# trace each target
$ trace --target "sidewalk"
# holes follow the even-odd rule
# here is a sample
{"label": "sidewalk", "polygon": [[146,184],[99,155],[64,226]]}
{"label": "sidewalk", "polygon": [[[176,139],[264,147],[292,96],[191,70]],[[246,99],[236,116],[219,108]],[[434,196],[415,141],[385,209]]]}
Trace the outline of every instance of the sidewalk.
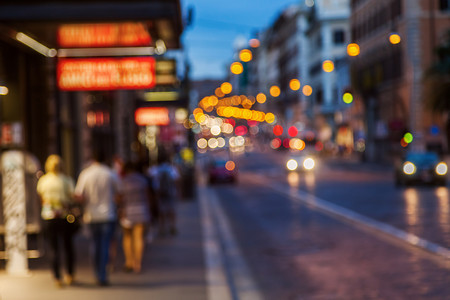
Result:
{"label": "sidewalk", "polygon": [[116,270],[111,273],[110,280],[111,285],[107,287],[96,286],[89,254],[90,245],[88,240],[80,234],[76,239],[77,245],[77,262],[76,285],[57,288],[54,283],[49,266],[45,258],[35,259],[30,259],[30,276],[24,277],[11,276],[6,273],[4,260],[0,262],[0,300],[62,300],[79,300],[102,299],[115,300],[166,299],[201,300],[207,298],[200,212],[198,200],[193,201],[180,201],[178,207],[178,235],[174,237],[157,238],[146,246],[144,258],[143,270],[141,274],[126,273],[122,271],[123,262],[122,247],[118,244],[118,254],[114,265]]}

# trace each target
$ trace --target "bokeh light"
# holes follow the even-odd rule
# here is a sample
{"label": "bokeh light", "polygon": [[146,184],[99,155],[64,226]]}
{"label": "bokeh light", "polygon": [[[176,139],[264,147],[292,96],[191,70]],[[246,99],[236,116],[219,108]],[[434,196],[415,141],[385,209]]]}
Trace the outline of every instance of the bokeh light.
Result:
{"label": "bokeh light", "polygon": [[273,131],[274,135],[279,136],[281,136],[283,133],[283,127],[280,125],[275,125],[273,129]]}
{"label": "bokeh light", "polygon": [[248,49],[242,49],[239,53],[239,57],[241,61],[246,62],[248,62],[252,60],[252,52]]}
{"label": "bokeh light", "polygon": [[413,140],[413,136],[410,132],[406,132],[408,133],[405,133],[403,139],[404,137],[405,143],[406,141],[409,145],[410,142],[411,144]]}
{"label": "bokeh light", "polygon": [[296,127],[295,126],[291,126],[290,128],[289,126],[288,132],[289,136],[294,137],[298,134],[298,131]]}
{"label": "bokeh light", "polygon": [[395,45],[400,43],[401,42],[401,38],[399,34],[395,33],[391,33],[389,37],[389,41],[390,43]]}
{"label": "bokeh light", "polygon": [[260,41],[258,39],[252,38],[254,39],[250,39],[249,43],[250,47],[254,48],[258,48],[260,45]]}
{"label": "bokeh light", "polygon": [[215,93],[216,96],[220,98],[224,97],[226,95],[222,92],[221,88],[216,88]]}
{"label": "bokeh light", "polygon": [[215,125],[211,127],[210,131],[212,135],[217,136],[221,134],[221,127],[219,125]]}
{"label": "bokeh light", "polygon": [[343,94],[343,102],[347,104],[351,104],[353,101],[353,95],[351,93],[347,92]]}
{"label": "bokeh light", "polygon": [[265,120],[267,123],[271,124],[276,121],[274,120],[276,119],[274,114],[269,112],[269,114],[268,112],[265,116]]}
{"label": "bokeh light", "polygon": [[229,171],[233,171],[235,168],[235,163],[232,161],[227,161],[225,165],[225,168]]}
{"label": "bokeh light", "polygon": [[259,93],[258,95],[257,93],[256,100],[259,103],[265,103],[267,99],[266,95],[263,93]]}
{"label": "bokeh light", "polygon": [[277,138],[273,138],[270,144],[270,145],[272,149],[276,149],[280,148],[282,143],[281,140],[282,139]]}
{"label": "bokeh light", "polygon": [[246,126],[240,125],[235,128],[235,134],[238,136],[242,136],[247,134],[248,130]]}
{"label": "bokeh light", "polygon": [[205,149],[207,147],[208,143],[206,139],[202,138],[198,140],[197,143],[197,147],[201,149]]}
{"label": "bokeh light", "polygon": [[360,53],[360,48],[358,44],[354,43],[349,43],[347,47],[347,54],[350,56],[358,56]]}
{"label": "bokeh light", "polygon": [[323,60],[322,67],[323,71],[328,73],[333,71],[334,69],[334,65],[333,61],[329,60],[325,60],[324,62]]}
{"label": "bokeh light", "polygon": [[302,90],[303,94],[306,96],[310,96],[312,94],[313,90],[311,86],[309,85],[305,85]]}
{"label": "bokeh light", "polygon": [[215,138],[211,138],[208,140],[208,144],[209,148],[214,149],[218,147],[218,140]]}
{"label": "bokeh light", "polygon": [[239,62],[233,62],[230,67],[230,70],[232,73],[237,75],[242,73],[243,71],[243,65]]}
{"label": "bokeh light", "polygon": [[228,82],[224,82],[223,84],[222,82],[220,89],[221,87],[221,89],[224,94],[228,94],[232,92],[232,85]]}
{"label": "bokeh light", "polygon": [[277,97],[280,96],[281,92],[280,88],[278,86],[274,85],[275,86],[271,86],[269,91],[271,96],[273,97]]}
{"label": "bokeh light", "polygon": [[0,95],[7,95],[9,93],[9,89],[5,86],[0,86]]}
{"label": "bokeh light", "polygon": [[300,81],[297,79],[294,79],[290,80],[290,81],[289,85],[291,89],[291,90],[296,91],[300,89],[301,85]]}

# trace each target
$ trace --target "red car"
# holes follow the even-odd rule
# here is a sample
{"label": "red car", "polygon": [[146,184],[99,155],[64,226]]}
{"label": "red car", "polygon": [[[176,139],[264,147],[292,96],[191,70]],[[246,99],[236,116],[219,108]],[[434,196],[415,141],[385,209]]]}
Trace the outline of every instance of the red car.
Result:
{"label": "red car", "polygon": [[231,160],[227,160],[222,158],[217,158],[212,160],[209,164],[208,169],[208,182],[211,184],[218,182],[228,182],[235,183],[237,180],[237,172],[235,163]]}

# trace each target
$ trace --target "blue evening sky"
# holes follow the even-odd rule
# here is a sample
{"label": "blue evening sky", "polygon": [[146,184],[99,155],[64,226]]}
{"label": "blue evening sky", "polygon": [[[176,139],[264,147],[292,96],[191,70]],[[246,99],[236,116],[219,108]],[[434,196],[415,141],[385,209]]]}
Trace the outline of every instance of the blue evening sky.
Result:
{"label": "blue evening sky", "polygon": [[286,8],[292,4],[299,2],[301,0],[181,0],[184,15],[186,15],[189,7],[194,7],[193,21],[191,26],[185,29],[182,37],[185,51],[191,63],[191,77],[193,80],[210,79],[221,79],[225,78],[228,66],[233,62],[234,46],[237,40],[242,40],[247,45],[253,33],[267,28],[275,21],[277,16]]}

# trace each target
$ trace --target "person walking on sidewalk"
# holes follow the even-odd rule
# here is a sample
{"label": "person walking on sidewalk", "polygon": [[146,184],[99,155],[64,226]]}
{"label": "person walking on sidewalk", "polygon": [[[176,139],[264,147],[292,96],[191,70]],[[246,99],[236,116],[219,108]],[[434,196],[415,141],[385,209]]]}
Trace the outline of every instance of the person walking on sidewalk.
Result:
{"label": "person walking on sidewalk", "polygon": [[60,156],[56,155],[50,155],[47,159],[45,165],[45,170],[46,174],[40,177],[37,186],[37,192],[41,200],[41,216],[44,222],[44,231],[48,240],[49,245],[53,275],[55,279],[57,286],[62,287],[60,264],[63,254],[60,248],[61,241],[64,249],[65,262],[67,271],[66,280],[67,284],[72,284],[74,276],[75,255],[73,244],[73,236],[75,232],[71,227],[74,224],[69,223],[67,218],[69,214],[69,207],[74,201],[74,180],[62,172],[62,160]]}
{"label": "person walking on sidewalk", "polygon": [[144,232],[150,221],[151,188],[148,180],[141,174],[137,170],[137,166],[130,162],[126,162],[124,169],[124,174],[121,184],[120,222],[123,232],[122,240],[125,259],[125,271],[139,273],[142,267],[142,260],[144,249]]}
{"label": "person walking on sidewalk", "polygon": [[176,221],[176,210],[177,188],[177,181],[179,178],[178,170],[170,162],[170,158],[166,152],[161,152],[159,158],[159,165],[151,169],[150,173],[153,180],[154,187],[158,199],[160,212],[159,221],[159,229],[160,235],[164,236],[168,229],[171,235],[177,234]]}
{"label": "person walking on sidewalk", "polygon": [[117,220],[117,212],[116,205],[119,195],[119,179],[116,173],[109,167],[105,163],[104,153],[99,151],[94,154],[92,163],[80,173],[75,189],[76,196],[79,197],[84,204],[84,220],[89,226],[92,236],[94,244],[94,266],[97,279],[99,285],[104,286],[109,285],[107,267],[109,260],[110,245],[114,234],[115,225]]}

